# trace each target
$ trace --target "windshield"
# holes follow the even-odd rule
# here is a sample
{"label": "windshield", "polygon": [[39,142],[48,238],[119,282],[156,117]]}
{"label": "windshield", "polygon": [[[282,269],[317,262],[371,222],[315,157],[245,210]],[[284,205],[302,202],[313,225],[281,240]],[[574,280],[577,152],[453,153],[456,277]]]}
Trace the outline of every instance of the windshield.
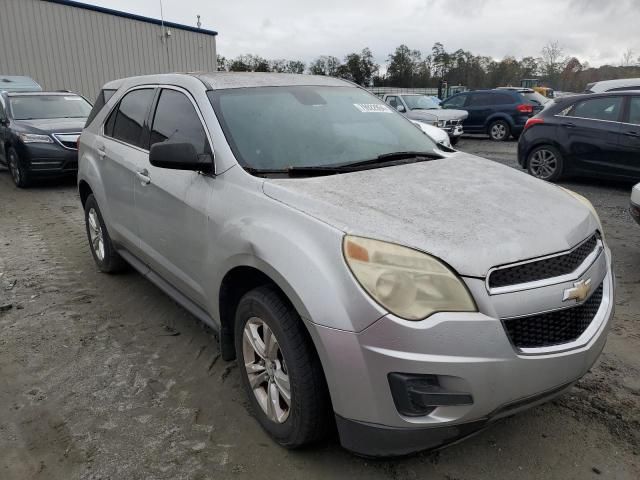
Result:
{"label": "windshield", "polygon": [[83,97],[76,95],[37,95],[32,96],[19,96],[10,98],[11,109],[14,120],[42,119],[65,118],[86,118],[91,110],[91,106]]}
{"label": "windshield", "polygon": [[398,151],[435,152],[435,143],[401,115],[394,111],[378,98],[360,89],[351,87],[287,86],[279,87],[245,88],[209,91],[209,97],[226,136],[239,162],[245,167],[262,170],[277,170],[299,167],[331,166],[367,160]]}
{"label": "windshield", "polygon": [[437,101],[432,97],[425,95],[403,95],[402,97],[405,102],[407,106],[410,110],[419,109],[437,109],[441,108],[438,101]]}

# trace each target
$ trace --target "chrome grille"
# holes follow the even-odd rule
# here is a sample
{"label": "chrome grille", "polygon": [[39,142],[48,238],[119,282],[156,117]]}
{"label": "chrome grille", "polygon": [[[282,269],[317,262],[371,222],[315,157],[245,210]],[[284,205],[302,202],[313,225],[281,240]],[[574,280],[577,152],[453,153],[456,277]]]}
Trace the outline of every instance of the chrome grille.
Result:
{"label": "chrome grille", "polygon": [[496,288],[520,284],[562,276],[574,272],[598,246],[598,234],[596,233],[569,252],[564,254],[536,261],[529,262],[518,265],[495,269],[490,275],[488,281],[489,288]]}
{"label": "chrome grille", "polygon": [[579,338],[592,322],[600,307],[603,296],[603,283],[601,283],[588,300],[581,305],[556,311],[519,318],[503,320],[504,327],[513,345],[518,348],[537,348],[563,344],[571,342]]}

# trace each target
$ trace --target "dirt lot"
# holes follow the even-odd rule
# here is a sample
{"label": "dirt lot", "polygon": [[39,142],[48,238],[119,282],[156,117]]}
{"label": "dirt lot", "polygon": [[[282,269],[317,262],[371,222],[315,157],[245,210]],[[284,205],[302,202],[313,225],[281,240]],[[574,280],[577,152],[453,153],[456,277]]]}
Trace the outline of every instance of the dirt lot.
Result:
{"label": "dirt lot", "polygon": [[[373,461],[357,458],[340,449],[335,439],[312,449],[290,452],[273,444],[248,413],[236,367],[220,360],[214,337],[160,291],[134,272],[111,277],[97,272],[88,249],[81,210],[73,182],[43,185],[26,191],[15,190],[6,171],[0,171],[0,306],[7,306],[0,313],[0,479],[190,479],[259,478],[441,479],[640,478],[640,230],[627,213],[630,186],[593,181],[565,182],[593,202],[604,223],[607,240],[613,251],[618,284],[616,319],[601,361],[571,392],[553,402],[501,422],[469,440],[438,452],[389,461]],[[458,147],[515,167],[515,142],[500,144],[478,139],[464,139]]]}

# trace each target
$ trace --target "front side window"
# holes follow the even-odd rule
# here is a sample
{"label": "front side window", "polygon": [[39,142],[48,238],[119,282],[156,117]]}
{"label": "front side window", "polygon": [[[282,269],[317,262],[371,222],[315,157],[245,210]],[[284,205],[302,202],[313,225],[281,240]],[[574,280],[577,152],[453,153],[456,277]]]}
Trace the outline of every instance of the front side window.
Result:
{"label": "front side window", "polygon": [[439,109],[440,107],[439,102],[435,101],[433,98],[426,95],[404,95],[402,98],[407,105],[410,110],[420,110]]}
{"label": "front side window", "polygon": [[151,131],[150,145],[163,142],[188,143],[193,144],[198,154],[211,154],[211,149],[201,121],[192,103],[185,94],[171,89],[163,89],[158,101]]}
{"label": "front side window", "polygon": [[443,102],[442,105],[445,108],[459,108],[464,106],[467,95],[459,95],[457,96],[451,97],[451,98]]}
{"label": "front side window", "polygon": [[347,87],[297,86],[285,86],[216,90],[207,92],[229,143],[241,165],[257,169],[270,169],[285,170],[291,167],[333,166],[373,159],[385,154],[410,151],[435,153],[435,143],[379,98],[358,88]]}
{"label": "front side window", "polygon": [[468,106],[487,106],[497,104],[494,95],[486,93],[478,93],[476,94],[472,94]]}
{"label": "front side window", "polygon": [[25,96],[21,95],[10,98],[10,106],[12,115],[15,120],[47,119],[62,118],[87,118],[92,107],[84,98],[78,95],[39,95]]}
{"label": "front side window", "polygon": [[629,119],[629,123],[636,125],[640,125],[640,96],[635,96],[630,98]]}
{"label": "front side window", "polygon": [[107,120],[104,131],[105,135],[129,144],[140,147],[144,147],[142,138],[142,134],[145,120],[154,96],[154,90],[150,88],[134,90],[126,94],[111,114]]}
{"label": "front side window", "polygon": [[595,120],[618,121],[622,105],[622,97],[605,97],[586,100],[577,103],[570,112],[569,116]]}

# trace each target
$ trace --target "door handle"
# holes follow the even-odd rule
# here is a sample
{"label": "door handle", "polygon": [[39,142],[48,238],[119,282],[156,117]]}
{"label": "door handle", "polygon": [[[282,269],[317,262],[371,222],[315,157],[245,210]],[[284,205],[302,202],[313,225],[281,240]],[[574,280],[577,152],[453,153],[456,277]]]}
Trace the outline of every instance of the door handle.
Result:
{"label": "door handle", "polygon": [[99,145],[97,146],[98,156],[101,158],[99,159],[104,159],[104,158],[106,155],[106,149],[104,145]]}
{"label": "door handle", "polygon": [[562,125],[568,128],[575,128],[576,126],[575,124],[571,122],[566,122],[568,123],[563,123]]}
{"label": "door handle", "polygon": [[149,176],[149,172],[145,169],[136,172],[136,175],[143,186],[147,185],[151,183],[151,179]]}
{"label": "door handle", "polygon": [[638,132],[632,131],[628,131],[630,132],[624,132],[624,135],[633,137],[638,138],[640,137],[640,133]]}

